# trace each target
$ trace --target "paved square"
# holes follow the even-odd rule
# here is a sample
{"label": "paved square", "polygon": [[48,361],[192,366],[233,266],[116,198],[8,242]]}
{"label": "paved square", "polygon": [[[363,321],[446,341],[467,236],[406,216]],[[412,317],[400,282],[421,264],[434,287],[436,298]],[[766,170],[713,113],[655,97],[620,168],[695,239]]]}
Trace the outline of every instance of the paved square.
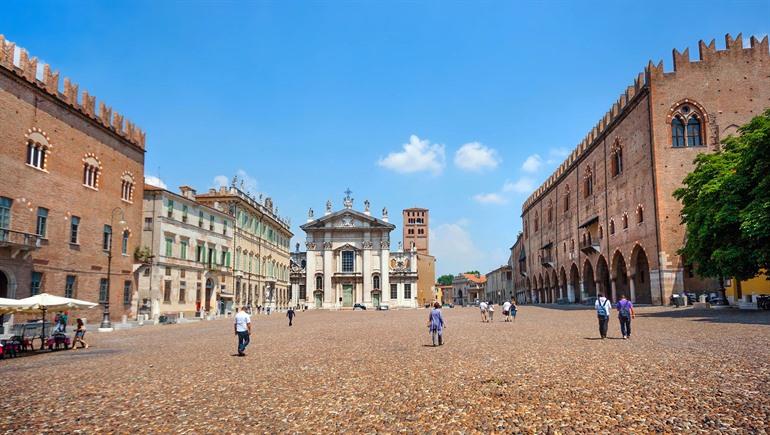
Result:
{"label": "paved square", "polygon": [[[254,334],[245,358],[235,357],[236,343],[230,320],[141,328],[107,334],[88,333],[91,349],[62,352],[0,361],[0,387],[4,399],[0,431],[187,431],[290,432],[381,431],[579,432],[722,431],[732,430],[765,433],[770,414],[770,313],[699,312],[666,308],[642,308],[633,326],[633,340],[598,340],[594,311],[524,306],[515,323],[482,324],[475,308],[443,309],[448,324],[445,347],[429,348],[426,310],[378,312],[301,312],[290,329],[283,314],[254,317]],[[619,337],[617,319],[610,320],[611,337]]]}

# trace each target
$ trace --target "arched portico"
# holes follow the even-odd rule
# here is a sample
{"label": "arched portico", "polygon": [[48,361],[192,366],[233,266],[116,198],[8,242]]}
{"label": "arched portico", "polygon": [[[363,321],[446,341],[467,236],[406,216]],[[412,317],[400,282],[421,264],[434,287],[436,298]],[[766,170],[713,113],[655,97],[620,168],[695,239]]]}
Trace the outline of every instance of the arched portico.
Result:
{"label": "arched portico", "polygon": [[584,299],[582,287],[580,281],[580,277],[578,267],[574,262],[570,268],[570,282],[569,287],[571,287],[572,297],[569,301],[576,303],[580,303]]}
{"label": "arched portico", "polygon": [[559,273],[560,277],[559,281],[560,283],[560,298],[566,297],[570,302],[574,302],[574,294],[570,297],[570,292],[569,285],[566,272],[563,266],[562,266]]}
{"label": "arched portico", "polygon": [[582,284],[583,282],[583,294],[589,297],[596,295],[596,282],[594,279],[594,272],[593,267],[588,259],[584,262],[582,278],[583,277]]}
{"label": "arched portico", "polygon": [[542,293],[543,293],[543,303],[550,303],[550,296],[552,287],[551,284],[550,274],[546,271],[544,285]]}
{"label": "arched portico", "polygon": [[621,252],[619,250],[614,253],[612,264],[612,272],[611,276],[612,280],[612,292],[613,300],[618,300],[621,295],[625,295],[630,301],[631,297],[630,292],[628,271],[625,260]]}
{"label": "arched portico", "polygon": [[607,262],[603,256],[599,256],[597,263],[596,270],[596,294],[600,293],[609,299],[614,300],[612,297],[611,288],[609,269]]}
{"label": "arched portico", "polygon": [[645,251],[639,244],[635,245],[631,255],[631,278],[629,281],[630,289],[629,291],[633,302],[641,304],[652,304],[650,281],[650,272],[648,259]]}

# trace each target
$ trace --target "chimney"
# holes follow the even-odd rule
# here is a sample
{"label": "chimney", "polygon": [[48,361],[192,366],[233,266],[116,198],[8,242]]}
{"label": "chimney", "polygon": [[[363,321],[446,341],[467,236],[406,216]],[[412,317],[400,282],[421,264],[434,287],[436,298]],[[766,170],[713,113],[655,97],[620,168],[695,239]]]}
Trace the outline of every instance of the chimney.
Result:
{"label": "chimney", "polygon": [[196,190],[189,186],[185,185],[179,187],[179,189],[183,197],[184,197],[191,200],[195,200]]}

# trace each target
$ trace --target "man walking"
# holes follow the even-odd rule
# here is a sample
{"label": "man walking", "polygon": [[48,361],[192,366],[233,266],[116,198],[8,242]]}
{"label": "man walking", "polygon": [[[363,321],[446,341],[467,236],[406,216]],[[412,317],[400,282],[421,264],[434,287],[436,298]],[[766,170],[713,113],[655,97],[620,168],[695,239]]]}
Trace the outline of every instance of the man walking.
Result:
{"label": "man walking", "polygon": [[510,317],[511,302],[507,301],[505,301],[502,307],[503,311],[502,312],[504,319],[505,322],[510,322],[511,318]]}
{"label": "man walking", "polygon": [[287,314],[287,316],[289,320],[289,326],[292,326],[292,322],[295,315],[295,310],[294,312],[293,308],[289,307],[286,316]]}
{"label": "man walking", "polygon": [[245,356],[245,350],[249,343],[251,331],[251,323],[250,316],[243,310],[239,310],[235,316],[234,326],[235,334],[238,338],[238,356]]}
{"label": "man walking", "polygon": [[621,295],[621,297],[617,304],[621,333],[624,339],[629,339],[631,332],[631,319],[636,317],[635,315],[632,302],[626,299],[625,295]]}
{"label": "man walking", "polygon": [[606,339],[611,308],[611,304],[609,300],[601,294],[597,294],[598,297],[595,303],[599,324],[599,329],[600,335],[602,339]]}

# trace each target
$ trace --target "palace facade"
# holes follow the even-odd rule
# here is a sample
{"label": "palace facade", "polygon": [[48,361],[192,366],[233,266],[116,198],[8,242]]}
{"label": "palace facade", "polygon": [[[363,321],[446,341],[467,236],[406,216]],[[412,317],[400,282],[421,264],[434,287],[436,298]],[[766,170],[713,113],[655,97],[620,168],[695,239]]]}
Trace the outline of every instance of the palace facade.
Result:
{"label": "palace facade", "polygon": [[382,217],[378,219],[371,215],[369,202],[365,201],[364,211],[353,210],[353,200],[348,193],[343,202],[345,208],[333,212],[331,201],[327,201],[325,215],[315,219],[313,209],[309,210],[307,223],[300,227],[306,232],[306,252],[292,254],[292,295],[297,305],[321,309],[351,308],[358,303],[371,309],[386,305],[390,308],[413,308],[417,306],[418,263],[416,249],[404,250],[401,242],[397,251],[390,251],[390,234],[396,227],[389,223],[387,209],[383,208]]}
{"label": "palace facade", "polygon": [[650,63],[587,136],[548,179],[525,202],[522,207],[523,235],[518,258],[523,259],[528,299],[541,302],[569,301],[579,302],[602,292],[615,300],[623,293],[637,303],[666,304],[673,293],[718,289],[718,282],[698,279],[677,252],[684,242],[685,232],[680,220],[680,203],[671,196],[694,166],[693,161],[699,153],[718,151],[723,137],[736,134],[739,127],[770,106],[770,56],[767,37],[761,40],[752,37],[745,48],[740,34],[735,38],[726,35],[724,50],[717,50],[715,41],[699,43],[699,60],[689,60],[689,50],[673,51],[673,71],[665,72],[662,61],[657,65]]}
{"label": "palace facade", "polygon": [[[23,298],[43,292],[108,304],[111,319],[116,320],[129,313],[135,304],[136,288],[133,266],[134,249],[139,243],[141,232],[145,145],[145,133],[101,101],[98,106],[93,96],[65,77],[60,87],[60,75],[48,65],[38,65],[38,60],[0,35],[0,173],[4,177],[0,187],[0,297]],[[92,322],[101,319],[103,309],[99,308],[72,313],[73,317],[83,317]],[[112,253],[111,272],[108,280],[108,253]]]}

